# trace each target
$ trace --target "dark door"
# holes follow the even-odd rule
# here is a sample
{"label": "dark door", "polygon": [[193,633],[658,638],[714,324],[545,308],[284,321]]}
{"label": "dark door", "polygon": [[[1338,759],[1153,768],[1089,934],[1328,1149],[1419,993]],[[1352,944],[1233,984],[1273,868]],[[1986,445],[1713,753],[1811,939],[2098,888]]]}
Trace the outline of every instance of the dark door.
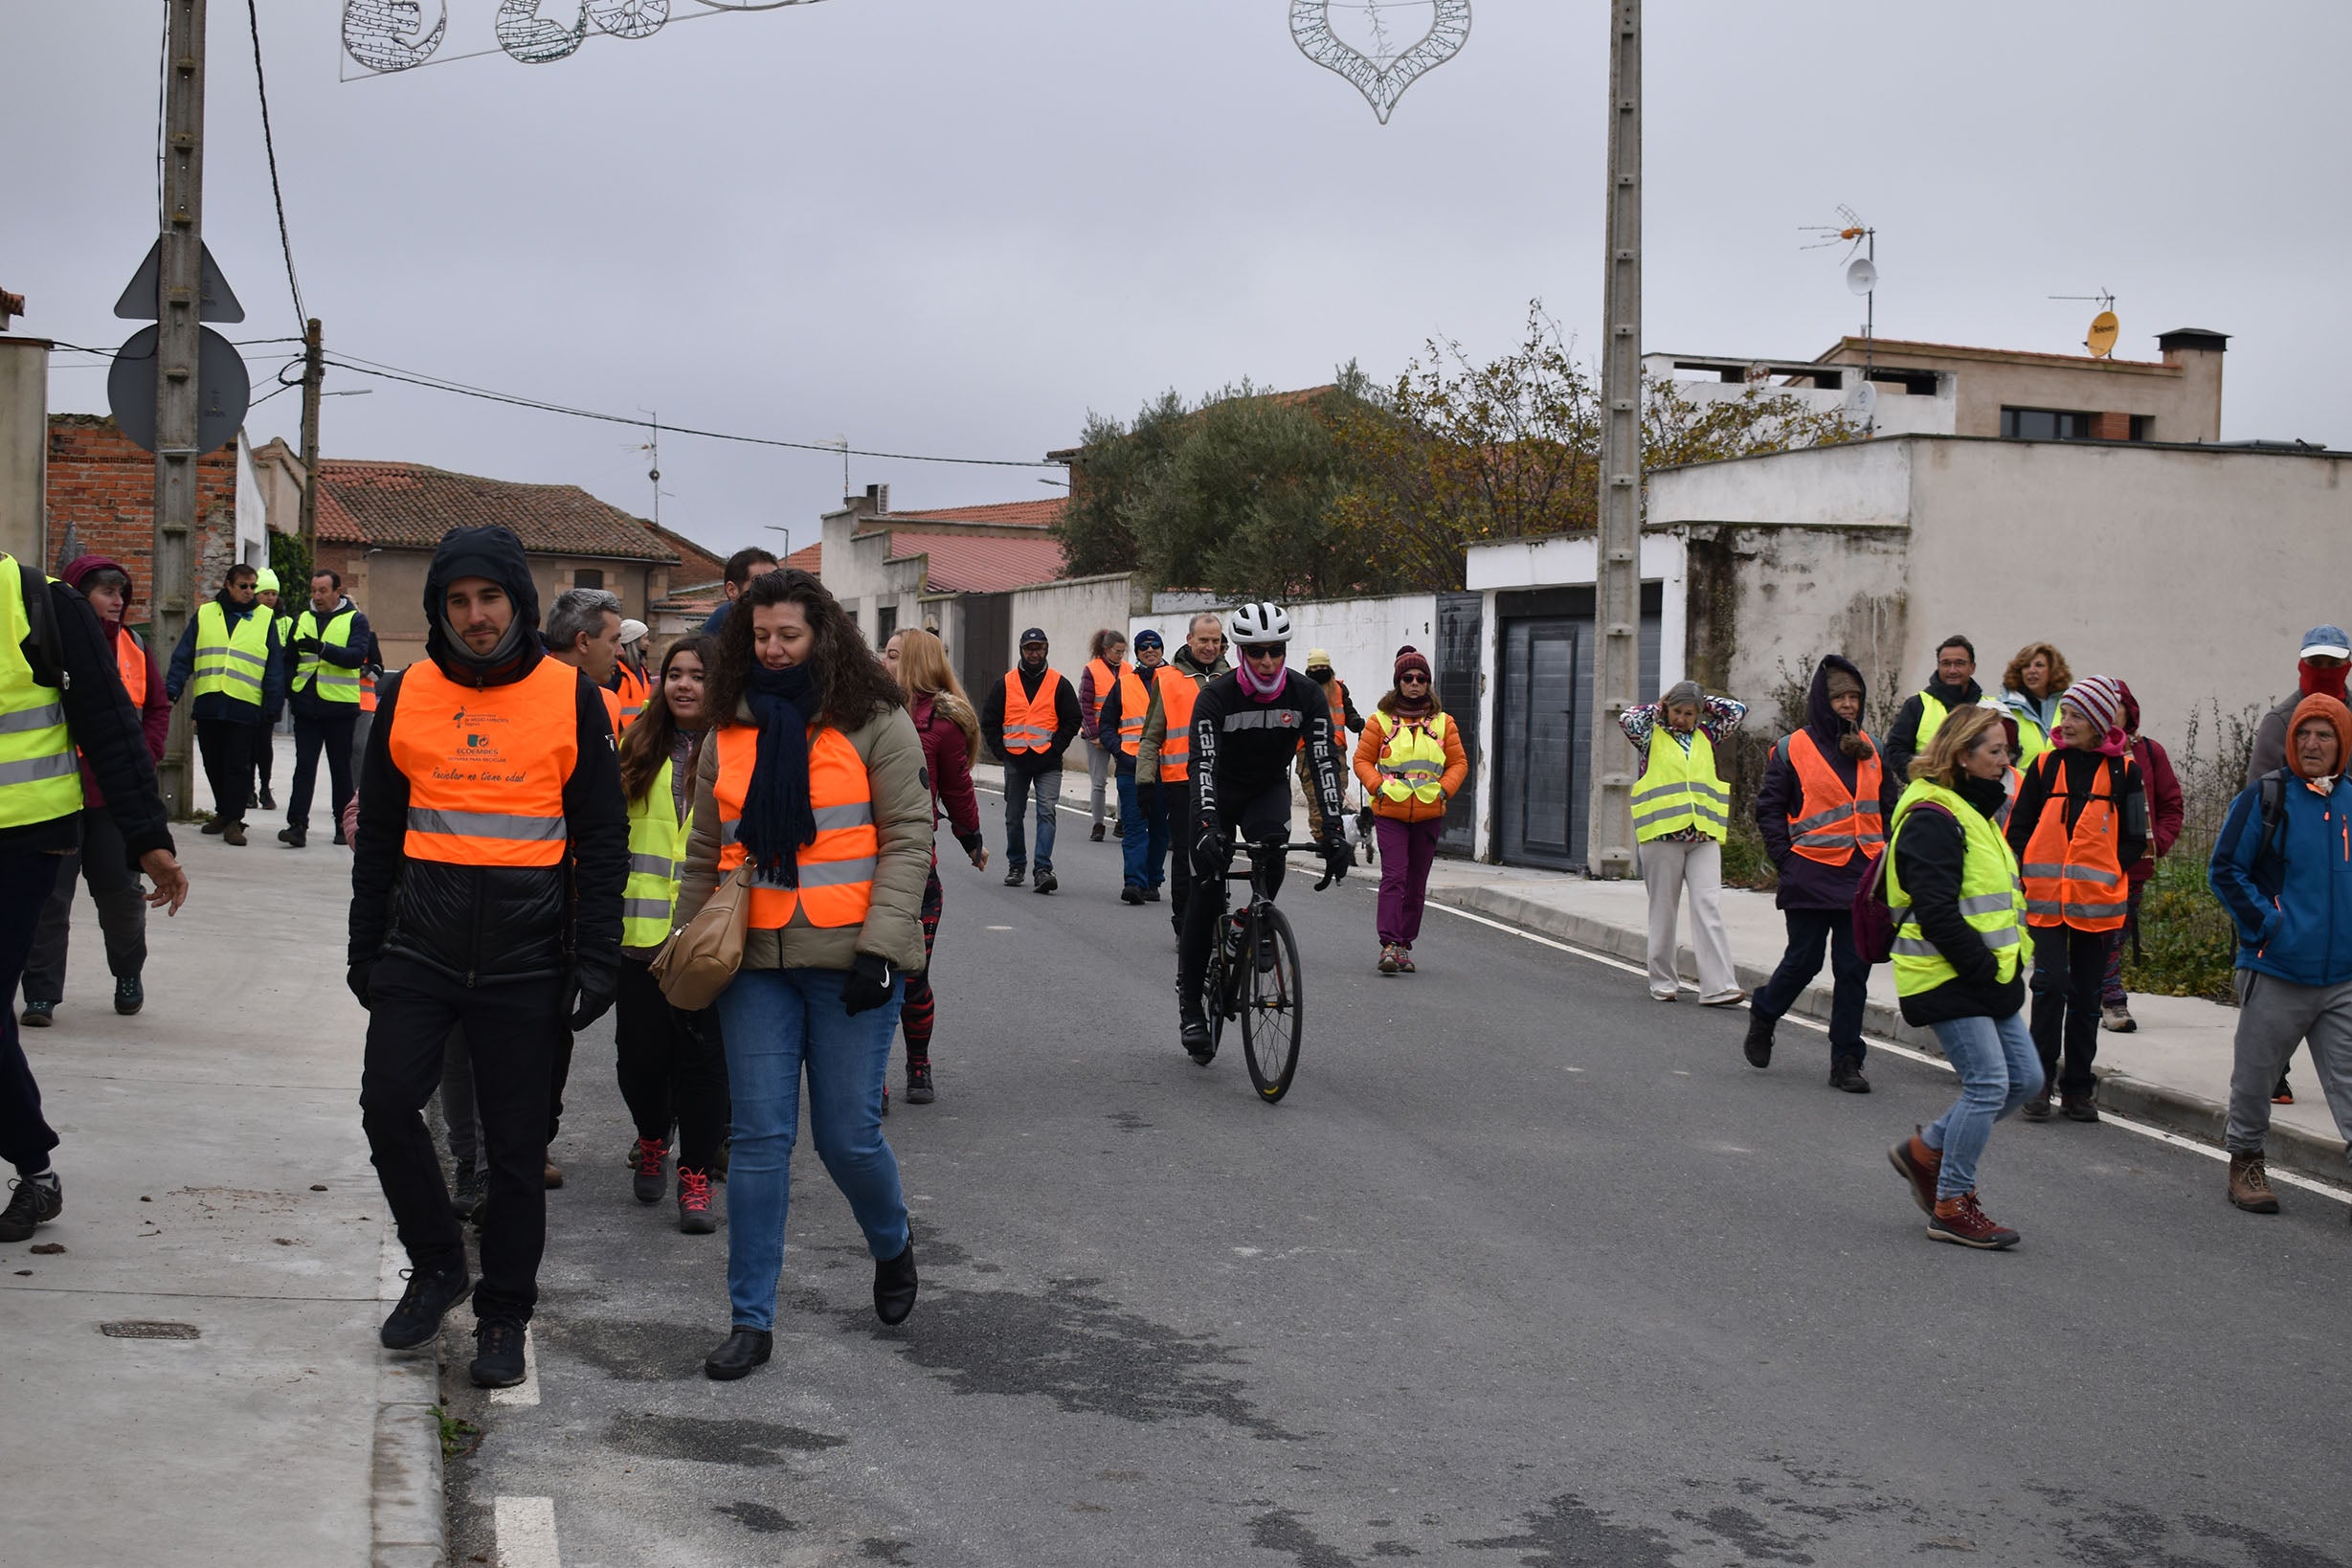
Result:
{"label": "dark door", "polygon": [[1011,597],[1010,594],[969,594],[959,597],[961,647],[949,650],[966,690],[976,706],[984,702],[989,689],[1000,683],[1014,662],[1011,647]]}
{"label": "dark door", "polygon": [[1467,781],[1449,802],[1439,845],[1441,854],[1467,857],[1473,854],[1477,804],[1474,785],[1478,769],[1483,594],[1471,593],[1439,594],[1437,600],[1435,681],[1439,700],[1457,731],[1471,770]]}
{"label": "dark door", "polygon": [[1501,648],[1501,700],[1498,706],[1502,766],[1497,801],[1498,853],[1507,862],[1568,869],[1582,863],[1582,813],[1575,809],[1572,786],[1577,773],[1579,642],[1589,632],[1589,621],[1546,618],[1507,622]]}

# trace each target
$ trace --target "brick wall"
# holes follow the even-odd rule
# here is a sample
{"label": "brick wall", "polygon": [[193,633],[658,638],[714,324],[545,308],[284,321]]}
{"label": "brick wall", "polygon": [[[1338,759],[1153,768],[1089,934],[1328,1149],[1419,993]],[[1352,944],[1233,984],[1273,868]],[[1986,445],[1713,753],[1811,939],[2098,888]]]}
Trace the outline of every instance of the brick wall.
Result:
{"label": "brick wall", "polygon": [[[82,414],[50,415],[47,485],[48,537],[53,556],[48,568],[56,571],[78,554],[104,554],[122,563],[133,575],[136,598],[125,618],[137,624],[149,619],[155,458],[123,436],[108,416]],[[199,577],[193,588],[199,599],[215,589],[233,552],[236,460],[233,444],[198,459],[199,532],[194,545]]]}
{"label": "brick wall", "polygon": [[2098,412],[2091,415],[2091,437],[2099,440],[2126,441],[2130,439],[2132,416],[2129,413]]}

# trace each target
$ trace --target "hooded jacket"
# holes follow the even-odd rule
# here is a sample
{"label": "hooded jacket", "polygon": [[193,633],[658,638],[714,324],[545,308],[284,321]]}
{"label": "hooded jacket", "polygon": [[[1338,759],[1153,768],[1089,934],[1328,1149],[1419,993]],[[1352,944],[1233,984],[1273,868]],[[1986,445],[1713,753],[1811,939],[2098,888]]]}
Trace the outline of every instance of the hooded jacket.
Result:
{"label": "hooded jacket", "polygon": [[[145,699],[138,711],[150,763],[159,762],[167,745],[172,703],[167,692],[163,669],[151,644],[140,639],[146,669]],[[129,571],[111,558],[93,554],[75,558],[60,574],[62,581],[80,591],[92,575],[106,569],[122,572],[129,582]],[[106,799],[85,752],[80,763],[86,808],[102,809]],[[128,631],[123,624],[99,618],[109,648],[120,661],[119,640]]]}
{"label": "hooded jacket", "polygon": [[[1933,676],[1920,692],[1907,699],[1883,742],[1882,756],[1890,779],[1908,781],[1910,764],[1922,750],[1917,733],[1924,715],[1923,696],[1934,696],[1949,711],[1979,703],[1984,695],[1980,683],[1972,678],[1963,687],[1952,687]],[[1903,784],[1895,784],[1898,797]]]}
{"label": "hooded jacket", "polygon": [[[576,677],[577,762],[562,792],[569,849],[564,861],[547,867],[480,866],[406,859],[404,849],[411,785],[389,753],[405,671],[383,682],[361,770],[359,827],[353,857],[348,961],[355,966],[396,953],[469,984],[549,977],[575,972],[582,988],[611,994],[618,959],[628,829],[614,736],[600,692],[583,675]],[[454,528],[442,538],[425,580],[427,655],[447,679],[480,689],[514,683],[542,661],[538,598],[520,540],[504,526]],[[514,624],[493,654],[478,657],[448,629],[442,600],[448,584],[466,575],[498,581],[515,604]]]}
{"label": "hooded jacket", "polygon": [[[219,690],[199,695],[191,706],[190,719],[258,725],[283,708],[286,665],[281,635],[274,628],[267,641],[262,701],[257,705]],[[200,616],[190,613],[182,637],[173,653],[166,681],[168,700],[175,704],[193,677]],[[240,606],[232,599],[225,585],[214,596],[232,632],[248,616],[258,613],[276,617],[276,613],[258,599]]]}
{"label": "hooded jacket", "polygon": [[[2234,967],[2306,986],[2333,986],[2352,981],[2352,788],[2345,783],[2344,763],[2352,754],[2352,710],[2328,696],[2303,697],[2289,727],[2288,766],[2252,783],[2233,800],[2214,846],[2208,869],[2209,885],[2229,914],[2240,937]],[[2315,715],[2328,718],[2338,732],[2338,770],[2334,778],[2315,782],[2301,775],[2291,741],[2293,727]],[[2274,842],[2265,843],[2261,798],[2270,778],[2278,780],[2284,824]]]}
{"label": "hooded jacket", "polygon": [[[1803,787],[1785,740],[1773,748],[1756,801],[1755,817],[1767,852],[1781,878],[1775,906],[1781,908],[1847,910],[1873,857],[1856,848],[1841,865],[1831,865],[1793,853],[1788,824],[1803,798]],[[1866,732],[1838,716],[1830,705],[1827,681],[1832,670],[1842,671],[1862,687],[1867,703],[1867,684],[1853,662],[1835,654],[1825,656],[1817,665],[1808,693],[1805,729],[1840,781],[1851,790],[1859,774],[1859,759],[1847,755],[1840,743],[1847,734]],[[1881,813],[1888,819],[1903,787],[1890,772],[1882,754]]]}

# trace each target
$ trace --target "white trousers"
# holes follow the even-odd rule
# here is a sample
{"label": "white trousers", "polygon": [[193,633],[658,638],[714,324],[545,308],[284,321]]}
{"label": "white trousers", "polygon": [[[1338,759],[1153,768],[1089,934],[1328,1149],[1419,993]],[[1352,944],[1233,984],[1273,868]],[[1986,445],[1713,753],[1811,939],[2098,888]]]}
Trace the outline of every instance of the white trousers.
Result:
{"label": "white trousers", "polygon": [[1703,840],[1685,842],[1659,840],[1640,844],[1638,854],[1648,899],[1647,966],[1649,990],[1654,997],[1665,997],[1677,994],[1678,909],[1686,889],[1690,899],[1691,935],[1702,1002],[1720,1000],[1738,992],[1720,907],[1721,849],[1718,843]]}

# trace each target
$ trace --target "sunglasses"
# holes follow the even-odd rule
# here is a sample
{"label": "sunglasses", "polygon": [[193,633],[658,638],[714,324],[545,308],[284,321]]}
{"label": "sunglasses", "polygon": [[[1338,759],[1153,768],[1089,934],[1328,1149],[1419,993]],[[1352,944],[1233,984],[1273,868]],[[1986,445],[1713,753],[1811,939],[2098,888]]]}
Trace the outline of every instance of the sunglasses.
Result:
{"label": "sunglasses", "polygon": [[1426,675],[1414,672],[1403,675],[1399,678],[1399,684],[1413,683],[1427,683],[1429,679]]}
{"label": "sunglasses", "polygon": [[1239,651],[1245,657],[1255,659],[1280,658],[1286,653],[1286,645],[1278,642],[1268,644],[1243,644]]}

